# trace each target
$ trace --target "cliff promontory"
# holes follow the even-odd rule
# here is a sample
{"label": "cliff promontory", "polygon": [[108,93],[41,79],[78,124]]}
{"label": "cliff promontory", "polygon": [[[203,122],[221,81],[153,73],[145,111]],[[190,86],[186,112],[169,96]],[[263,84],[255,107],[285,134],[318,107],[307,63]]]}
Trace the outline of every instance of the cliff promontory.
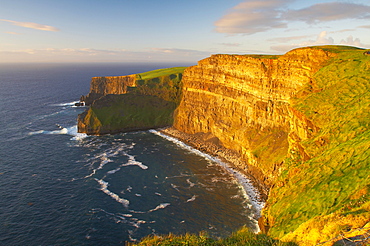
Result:
{"label": "cliff promontory", "polygon": [[83,133],[99,135],[104,134],[109,134],[128,131],[141,130],[169,126],[173,124],[173,113],[180,99],[182,73],[186,67],[175,67],[177,68],[161,69],[133,75],[109,77],[94,77],[91,81],[90,93],[86,96],[80,97],[90,108],[78,116],[78,131]]}
{"label": "cliff promontory", "polygon": [[[302,245],[314,245],[320,243],[330,245],[346,237],[350,238],[357,235],[366,234],[370,225],[370,168],[370,59],[365,50],[346,46],[321,46],[295,49],[281,56],[243,55],[214,55],[198,62],[198,65],[186,68],[182,76],[178,76],[178,83],[164,83],[165,79],[152,79],[150,83],[136,77],[132,93],[132,82],[122,82],[117,88],[117,94],[125,93],[133,95],[130,100],[143,100],[134,95],[148,95],[172,103],[171,113],[163,118],[170,119],[166,124],[183,133],[201,140],[210,141],[231,151],[243,161],[234,163],[238,169],[255,177],[268,197],[260,223],[261,227],[271,236],[286,241],[294,241]],[[85,124],[85,128],[101,124],[108,127],[112,125],[102,122],[113,114],[130,114],[140,108],[130,111],[109,98],[102,103],[95,99],[86,115],[79,118],[79,125]],[[91,98],[105,90],[103,85],[92,85]],[[109,122],[119,122],[114,116]],[[138,122],[144,121],[140,116]],[[156,122],[151,119],[147,122]]]}

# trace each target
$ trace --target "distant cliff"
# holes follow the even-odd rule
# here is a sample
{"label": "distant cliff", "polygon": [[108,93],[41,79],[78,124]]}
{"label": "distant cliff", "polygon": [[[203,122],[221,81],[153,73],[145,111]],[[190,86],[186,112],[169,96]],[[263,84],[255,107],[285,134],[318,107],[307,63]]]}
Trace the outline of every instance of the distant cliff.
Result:
{"label": "distant cliff", "polygon": [[[165,101],[175,103],[176,110],[165,118],[172,119],[171,125],[176,129],[194,136],[204,136],[237,153],[245,161],[237,164],[240,169],[255,176],[269,193],[260,226],[272,236],[285,240],[293,240],[302,245],[314,245],[323,241],[329,245],[338,240],[339,235],[344,234],[348,237],[366,232],[366,226],[370,221],[370,168],[370,57],[361,49],[343,46],[322,46],[296,49],[281,56],[241,55],[214,55],[198,62],[198,65],[185,69],[178,83],[163,83],[166,79],[152,79],[149,84],[143,79],[135,79],[136,93],[159,97]],[[90,108],[90,123],[86,116],[79,120],[87,126],[95,124],[102,116],[93,115],[99,107],[98,99]],[[123,93],[130,92],[131,84],[125,82],[117,90]],[[100,88],[92,93],[98,94],[105,90]],[[101,115],[110,110],[101,110]],[[120,112],[118,107],[114,112]],[[105,104],[109,108],[110,103]]]}
{"label": "distant cliff", "polygon": [[81,97],[81,100],[85,102],[88,105],[92,104],[94,100],[95,100],[105,95],[112,94],[123,94],[127,93],[127,88],[130,86],[135,86],[136,76],[138,75],[134,74],[133,75],[121,76],[99,77],[93,77],[91,81],[89,94],[85,98],[85,96]]}
{"label": "distant cliff", "polygon": [[161,69],[143,73],[124,76],[106,77],[95,77],[91,79],[90,93],[80,99],[90,106],[88,110],[78,116],[78,131],[83,133],[99,135],[104,134],[109,134],[128,131],[141,130],[169,126],[173,124],[173,113],[180,100],[181,89],[181,78],[185,67],[179,67],[175,68]]}

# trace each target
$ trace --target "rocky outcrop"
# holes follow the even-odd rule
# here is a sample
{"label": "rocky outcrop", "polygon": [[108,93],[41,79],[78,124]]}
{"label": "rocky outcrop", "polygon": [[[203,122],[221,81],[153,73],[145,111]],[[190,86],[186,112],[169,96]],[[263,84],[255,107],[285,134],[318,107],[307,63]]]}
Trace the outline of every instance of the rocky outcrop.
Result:
{"label": "rocky outcrop", "polygon": [[86,103],[86,105],[92,105],[93,101],[100,98],[105,95],[112,94],[123,94],[127,93],[127,88],[131,86],[135,86],[136,74],[132,74],[134,75],[121,76],[99,77],[93,77],[91,81],[89,94],[86,96],[82,96],[80,100]]}
{"label": "rocky outcrop", "polygon": [[273,184],[275,179],[279,174],[279,169],[283,160],[286,156],[290,145],[307,136],[314,127],[308,123],[307,119],[290,107],[290,99],[296,95],[299,90],[312,83],[312,76],[333,54],[320,49],[305,48],[291,51],[282,56],[264,58],[263,56],[256,57],[243,55],[214,55],[201,61],[195,66],[186,69],[183,78],[183,94],[181,102],[176,112],[174,127],[178,130],[193,134],[200,133],[210,133],[217,137],[225,147],[236,151],[241,154],[246,163],[240,168],[248,170],[248,164],[256,167],[262,172],[258,173],[260,181],[269,187]]}
{"label": "rocky outcrop", "polygon": [[86,97],[82,97],[81,101],[85,102],[89,107],[86,111],[78,116],[78,131],[92,135],[112,134],[114,133],[148,129],[169,126],[173,124],[173,113],[180,100],[181,90],[181,83],[182,73],[185,67],[179,67],[175,68],[161,69],[143,73],[124,76],[108,77],[94,77],[91,81],[90,93]]}

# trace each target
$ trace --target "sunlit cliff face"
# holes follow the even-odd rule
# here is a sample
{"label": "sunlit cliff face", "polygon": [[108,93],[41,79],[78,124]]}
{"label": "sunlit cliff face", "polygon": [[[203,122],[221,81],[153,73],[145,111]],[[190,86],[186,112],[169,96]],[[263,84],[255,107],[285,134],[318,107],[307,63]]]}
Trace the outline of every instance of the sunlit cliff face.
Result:
{"label": "sunlit cliff face", "polygon": [[[219,138],[225,147],[235,150],[241,154],[247,163],[259,167],[263,172],[265,177],[261,177],[267,185],[271,184],[270,179],[276,176],[281,161],[286,155],[289,148],[289,141],[292,145],[299,139],[306,137],[310,123],[304,117],[290,108],[290,99],[296,95],[302,88],[312,83],[312,75],[333,55],[322,50],[314,49],[298,49],[281,56],[214,55],[209,58],[200,61],[198,65],[186,69],[183,78],[183,93],[181,102],[176,112],[174,127],[181,131],[189,133],[195,133],[199,132],[210,133]],[[294,135],[294,140],[288,137]]]}

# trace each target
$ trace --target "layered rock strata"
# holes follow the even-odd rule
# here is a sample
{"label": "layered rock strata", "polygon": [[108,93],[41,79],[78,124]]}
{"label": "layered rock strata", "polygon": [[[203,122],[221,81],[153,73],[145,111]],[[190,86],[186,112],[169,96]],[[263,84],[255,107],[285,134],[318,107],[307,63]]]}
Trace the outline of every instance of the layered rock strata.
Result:
{"label": "layered rock strata", "polygon": [[82,96],[80,100],[86,103],[86,105],[92,105],[93,101],[100,98],[105,95],[112,94],[123,94],[127,93],[127,88],[131,86],[135,86],[136,74],[132,74],[134,75],[120,76],[98,77],[92,77],[90,85],[90,93],[86,96]]}
{"label": "layered rock strata", "polygon": [[203,133],[210,133],[219,139],[226,148],[234,150],[241,155],[245,162],[239,168],[248,169],[248,165],[256,167],[254,172],[266,187],[270,187],[279,173],[280,166],[290,147],[289,143],[293,144],[310,134],[310,129],[314,129],[305,117],[292,109],[289,102],[302,88],[312,83],[312,76],[333,54],[319,49],[308,49],[293,50],[282,56],[264,58],[263,56],[256,57],[240,55],[215,55],[200,61],[198,65],[186,69],[183,78],[183,93],[181,102],[176,112],[174,127],[179,130],[190,134]]}

